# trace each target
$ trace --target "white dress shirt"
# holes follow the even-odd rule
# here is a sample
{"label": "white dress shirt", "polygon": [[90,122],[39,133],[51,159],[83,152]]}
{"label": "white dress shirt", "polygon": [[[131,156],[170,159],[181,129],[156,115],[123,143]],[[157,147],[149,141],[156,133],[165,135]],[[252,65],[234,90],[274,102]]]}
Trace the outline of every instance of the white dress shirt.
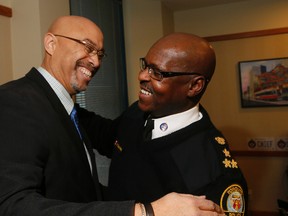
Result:
{"label": "white dress shirt", "polygon": [[[58,97],[65,108],[68,114],[69,116],[74,106],[74,102],[72,99],[70,95],[61,83],[57,80],[47,71],[42,67],[37,68],[37,69],[40,73],[46,80],[54,91],[55,93]],[[86,147],[84,143],[83,143],[86,153],[90,167],[91,173],[92,171],[92,166],[90,156]]]}
{"label": "white dress shirt", "polygon": [[179,113],[159,118],[154,119],[154,128],[152,131],[152,139],[158,138],[172,133],[185,127],[201,119],[203,115],[199,111],[199,104],[196,105],[196,106],[186,111]]}

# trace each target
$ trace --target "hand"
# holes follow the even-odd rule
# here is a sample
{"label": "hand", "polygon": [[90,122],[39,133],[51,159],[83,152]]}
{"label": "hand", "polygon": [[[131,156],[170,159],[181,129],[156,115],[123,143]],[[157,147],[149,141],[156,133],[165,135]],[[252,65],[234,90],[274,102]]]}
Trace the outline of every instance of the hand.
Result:
{"label": "hand", "polygon": [[151,203],[156,216],[225,216],[223,211],[218,205],[211,201],[206,199],[205,196],[195,196],[187,194],[170,193],[165,196]]}

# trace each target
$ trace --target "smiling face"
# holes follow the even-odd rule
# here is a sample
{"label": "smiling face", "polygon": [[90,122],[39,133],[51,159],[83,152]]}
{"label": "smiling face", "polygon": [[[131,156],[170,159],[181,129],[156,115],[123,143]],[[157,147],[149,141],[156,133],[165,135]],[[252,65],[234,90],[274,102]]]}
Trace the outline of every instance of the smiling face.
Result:
{"label": "smiling face", "polygon": [[[138,78],[140,82],[139,103],[138,101],[139,108],[145,112],[150,112],[155,117],[161,117],[182,112],[194,107],[198,102],[206,87],[206,76],[209,80],[213,73],[215,65],[215,59],[214,52],[207,42],[200,38],[189,34],[174,33],[157,41],[150,49],[145,57],[145,62],[151,66],[165,72],[193,72],[201,74],[199,75],[188,75],[163,78],[161,81],[151,78],[147,69],[140,72]],[[197,97],[197,99],[192,99]]]}
{"label": "smiling face", "polygon": [[[184,111],[190,108],[192,104],[187,95],[189,89],[191,78],[189,75],[185,76],[174,77],[164,78],[160,81],[151,78],[146,69],[139,74],[138,78],[140,82],[139,102],[138,103],[139,107],[144,111],[149,112],[155,117],[160,117],[173,114]],[[165,71],[179,71],[179,66],[175,65],[176,56],[168,51],[170,50],[161,50],[160,52],[156,49],[151,49],[148,53],[145,58],[146,64],[152,65],[158,69]]]}
{"label": "smiling face", "polygon": [[[100,29],[92,22],[86,18],[74,16],[68,16],[66,17],[62,17],[55,21],[45,36],[44,43],[46,53],[42,66],[63,85],[70,95],[73,95],[79,92],[86,90],[89,83],[99,68],[101,62],[96,53],[93,55],[89,54],[89,47],[93,47],[98,51],[103,49],[103,35]],[[89,46],[86,46],[88,42]]]}

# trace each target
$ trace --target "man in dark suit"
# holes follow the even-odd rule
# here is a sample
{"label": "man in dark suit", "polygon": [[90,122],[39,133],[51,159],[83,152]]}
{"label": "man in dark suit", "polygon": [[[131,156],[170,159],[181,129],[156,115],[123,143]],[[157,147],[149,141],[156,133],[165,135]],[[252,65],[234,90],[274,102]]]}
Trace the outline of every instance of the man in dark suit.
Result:
{"label": "man in dark suit", "polygon": [[[216,59],[214,51],[210,44],[202,38],[195,35],[184,33],[173,33],[163,37],[153,44],[144,58],[140,58],[140,69],[138,77],[140,85],[139,100],[130,107],[121,117],[117,137],[114,141],[115,145],[109,173],[109,190],[111,194],[110,199],[117,200],[135,199],[141,202],[151,202],[172,191],[197,195],[204,195],[222,207],[227,216],[232,215],[242,216],[247,214],[247,205],[248,193],[246,181],[237,162],[232,156],[227,141],[218,129],[214,125],[204,107],[200,105],[200,100],[214,72]],[[150,128],[150,136],[146,136],[146,128]]]}
{"label": "man in dark suit", "polygon": [[[74,108],[79,109],[72,100],[72,96],[79,92],[84,91],[99,67],[102,59],[105,55],[103,47],[103,34],[97,25],[84,17],[72,16],[65,16],[57,19],[51,26],[45,36],[44,41],[45,56],[41,67],[32,69],[21,79],[4,84],[0,88],[0,187],[0,216],[7,216],[15,215],[24,216],[52,216],[61,215],[65,216],[118,215],[133,215],[138,216],[146,214],[142,204],[136,204],[134,200],[119,202],[101,202],[101,191],[97,176],[95,161],[90,142],[81,126],[77,122]],[[181,194],[172,193],[152,203],[154,211],[157,216],[182,215],[220,215],[221,211],[218,205],[201,197],[195,197]],[[93,119],[99,123],[94,129],[99,132],[99,145],[94,145],[100,152],[109,154],[110,146],[103,146],[100,138],[110,131],[110,121],[94,115]],[[151,211],[151,204],[147,203],[146,207]]]}

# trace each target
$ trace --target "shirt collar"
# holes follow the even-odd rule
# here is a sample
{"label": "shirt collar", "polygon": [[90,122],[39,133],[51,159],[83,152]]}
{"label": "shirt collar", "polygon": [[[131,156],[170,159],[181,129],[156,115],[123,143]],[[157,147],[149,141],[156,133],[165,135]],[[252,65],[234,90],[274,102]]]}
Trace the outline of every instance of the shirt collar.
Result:
{"label": "shirt collar", "polygon": [[160,118],[154,119],[154,128],[152,132],[152,139],[153,139],[167,135],[183,128],[201,119],[202,118],[202,114],[199,110],[199,104],[196,105],[196,106],[186,111],[179,113],[167,116]]}
{"label": "shirt collar", "polygon": [[46,70],[42,67],[40,67],[37,69],[40,73],[46,80],[54,91],[55,93],[58,97],[65,108],[68,114],[70,115],[74,105],[74,103],[71,97],[67,91],[61,83]]}

